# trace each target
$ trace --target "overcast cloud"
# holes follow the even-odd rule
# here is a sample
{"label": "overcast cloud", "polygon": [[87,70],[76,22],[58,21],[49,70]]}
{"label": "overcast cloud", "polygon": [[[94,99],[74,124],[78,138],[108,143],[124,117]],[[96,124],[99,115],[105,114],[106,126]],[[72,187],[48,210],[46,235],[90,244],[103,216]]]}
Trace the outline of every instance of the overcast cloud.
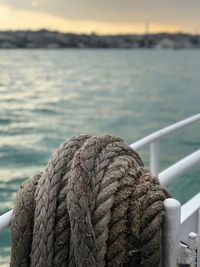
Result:
{"label": "overcast cloud", "polygon": [[163,23],[192,23],[196,24],[199,22],[200,0],[171,0],[167,1],[155,0],[0,0],[1,3],[17,8],[32,11],[30,10],[35,10],[58,16],[67,19],[82,20],[86,20],[126,22],[137,22],[147,20]]}

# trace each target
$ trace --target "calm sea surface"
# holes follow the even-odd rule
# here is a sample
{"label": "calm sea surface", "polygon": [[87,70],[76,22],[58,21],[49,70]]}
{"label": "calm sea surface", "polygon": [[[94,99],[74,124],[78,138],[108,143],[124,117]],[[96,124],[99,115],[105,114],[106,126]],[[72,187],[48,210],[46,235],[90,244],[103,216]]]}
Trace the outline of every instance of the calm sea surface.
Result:
{"label": "calm sea surface", "polygon": [[[0,50],[0,214],[12,208],[14,196],[20,185],[26,178],[44,168],[53,150],[68,137],[82,133],[99,134],[109,133],[120,136],[130,144],[152,132],[177,121],[198,113],[200,109],[200,50],[163,50],[157,51],[141,50],[6,50]],[[200,128],[197,124],[178,132],[162,140],[161,147],[161,167],[165,167],[199,148]],[[173,196],[183,203],[200,190],[199,174],[200,166],[180,178],[168,187]],[[5,230],[0,236],[0,266],[7,266],[9,259],[9,230]],[[148,150],[142,150],[141,155],[146,165],[148,165]]]}

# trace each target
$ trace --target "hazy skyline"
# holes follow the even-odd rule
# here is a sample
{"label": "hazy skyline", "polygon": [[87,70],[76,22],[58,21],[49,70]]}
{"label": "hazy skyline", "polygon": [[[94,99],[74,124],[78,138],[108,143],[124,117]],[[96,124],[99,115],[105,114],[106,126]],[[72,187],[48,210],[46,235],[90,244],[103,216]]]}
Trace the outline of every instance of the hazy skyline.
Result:
{"label": "hazy skyline", "polygon": [[198,32],[200,29],[199,25],[200,21],[199,17],[200,1],[196,0],[171,0],[167,1],[153,0],[79,0],[71,1],[67,0],[0,0],[0,30],[33,29],[38,29],[45,28],[53,30],[58,30],[66,32],[88,33],[95,32],[102,34],[107,33],[115,34],[118,33],[145,33],[145,23],[149,22],[149,32],[159,32],[163,31],[170,32],[176,32],[178,31],[194,33]]}

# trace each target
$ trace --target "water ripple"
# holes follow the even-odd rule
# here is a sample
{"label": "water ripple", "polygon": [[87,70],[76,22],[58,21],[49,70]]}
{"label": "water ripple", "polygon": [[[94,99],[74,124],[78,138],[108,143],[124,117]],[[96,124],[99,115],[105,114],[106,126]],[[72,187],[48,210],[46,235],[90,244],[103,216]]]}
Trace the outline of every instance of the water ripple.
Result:
{"label": "water ripple", "polygon": [[[109,50],[68,50],[45,51],[41,50],[18,50],[0,51],[0,193],[1,200],[0,213],[12,208],[13,198],[21,183],[28,177],[44,168],[53,150],[68,137],[82,133],[98,134],[109,133],[123,137],[126,142],[131,143],[160,128],[179,120],[199,112],[200,85],[200,52],[195,50],[173,51]],[[162,157],[162,167],[165,167],[182,157],[197,149],[199,145],[200,128],[195,126],[185,132],[184,137],[182,132],[175,133],[172,138],[163,141],[161,145]],[[189,186],[188,181],[182,180],[182,188],[180,191],[177,184],[170,187],[170,191],[182,202],[200,189],[197,172],[190,176],[189,183],[196,186]],[[0,266],[5,266],[9,252],[9,233],[5,232],[0,242],[0,248],[3,254],[0,258]],[[148,163],[148,151],[141,151],[144,161]],[[187,191],[187,196],[180,193]]]}

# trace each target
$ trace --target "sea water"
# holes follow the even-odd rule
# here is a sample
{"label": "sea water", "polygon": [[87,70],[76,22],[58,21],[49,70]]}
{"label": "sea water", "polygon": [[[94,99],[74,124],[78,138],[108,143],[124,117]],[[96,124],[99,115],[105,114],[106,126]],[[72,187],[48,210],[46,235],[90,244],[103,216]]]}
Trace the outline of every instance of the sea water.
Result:
{"label": "sea water", "polygon": [[[66,50],[0,50],[0,215],[13,207],[13,200],[21,183],[31,175],[43,169],[55,148],[67,138],[71,136],[85,133],[94,134],[103,134],[107,133],[120,136],[129,144],[161,128],[199,112],[200,102],[200,50],[113,50],[87,49],[83,50],[70,49]],[[197,124],[172,134],[161,141],[161,169],[165,168],[176,161],[198,149],[200,141],[200,128]],[[196,167],[172,183],[168,188],[172,195],[183,203],[200,190],[200,184],[199,179],[200,167]],[[10,247],[10,234],[7,230],[0,234],[0,266],[8,266]],[[148,147],[139,151],[147,167],[149,163]]]}

